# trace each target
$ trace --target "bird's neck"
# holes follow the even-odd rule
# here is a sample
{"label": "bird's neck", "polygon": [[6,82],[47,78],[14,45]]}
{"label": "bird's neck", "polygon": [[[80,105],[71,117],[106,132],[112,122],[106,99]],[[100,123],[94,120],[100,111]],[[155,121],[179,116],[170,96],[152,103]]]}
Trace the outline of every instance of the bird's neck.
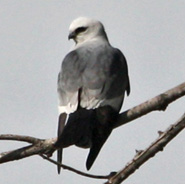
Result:
{"label": "bird's neck", "polygon": [[107,37],[103,36],[97,36],[97,37],[89,39],[87,39],[85,40],[80,42],[76,42],[75,48],[79,48],[79,47],[91,44],[92,45],[96,44],[97,45],[110,45],[108,40]]}

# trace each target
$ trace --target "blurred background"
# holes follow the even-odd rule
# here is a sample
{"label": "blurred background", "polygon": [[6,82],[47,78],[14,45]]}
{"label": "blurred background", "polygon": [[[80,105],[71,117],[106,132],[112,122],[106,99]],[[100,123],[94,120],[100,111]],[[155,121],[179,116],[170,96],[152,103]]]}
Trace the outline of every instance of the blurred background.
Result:
{"label": "blurred background", "polygon": [[[104,24],[110,43],[121,50],[127,59],[131,84],[131,96],[125,98],[122,111],[139,104],[185,81],[185,0],[157,0],[153,1],[143,0],[100,1],[96,0],[70,0],[66,1],[56,0],[0,0],[0,134],[8,134],[8,133],[32,136],[40,138],[50,138],[56,136],[58,115],[57,106],[57,94],[56,90],[57,76],[63,59],[73,45],[73,41],[68,41],[68,28],[72,20],[80,16],[85,16],[98,19]],[[122,169],[133,157],[136,149],[144,149],[158,137],[157,130],[164,130],[178,119],[185,112],[185,96],[169,106],[165,112],[153,112],[113,131],[103,148],[89,173],[102,175]],[[80,176],[65,170],[58,176],[56,166],[37,156],[28,158],[0,165],[0,183],[10,184],[15,183],[23,184],[28,183],[41,184],[61,183],[72,184],[101,184],[105,180],[96,180]],[[123,183],[127,184],[155,183],[168,184],[184,184],[185,176],[185,132],[181,132],[173,141],[168,144],[164,151],[159,153],[145,164]],[[82,149],[73,146],[64,150],[63,163],[84,171],[88,150]],[[28,144],[9,141],[0,141],[0,152],[11,150]],[[56,159],[56,154],[52,157]]]}

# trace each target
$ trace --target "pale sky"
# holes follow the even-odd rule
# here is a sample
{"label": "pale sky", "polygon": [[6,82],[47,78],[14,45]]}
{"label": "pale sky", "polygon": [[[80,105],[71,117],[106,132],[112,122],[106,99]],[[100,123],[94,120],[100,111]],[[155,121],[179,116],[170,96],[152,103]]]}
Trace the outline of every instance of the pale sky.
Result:
{"label": "pale sky", "polygon": [[[110,43],[121,50],[127,59],[131,84],[131,95],[125,98],[122,111],[139,104],[185,81],[185,0],[139,0],[122,0],[118,1],[112,0],[87,0],[65,0],[0,0],[0,107],[0,134],[8,133],[34,136],[40,138],[50,138],[56,136],[58,115],[57,108],[57,94],[56,90],[57,76],[63,59],[73,45],[72,41],[68,41],[68,29],[72,20],[80,16],[85,16],[98,19],[104,24]],[[114,130],[102,149],[92,168],[88,173],[97,174],[107,174],[121,169],[133,158],[136,149],[140,150],[145,148],[158,137],[157,130],[164,130],[178,119],[185,112],[185,97],[171,104],[165,112],[154,112],[133,122]],[[123,183],[127,184],[175,184],[184,184],[185,178],[185,132],[181,132],[165,149],[142,166]],[[47,184],[55,183],[74,184],[102,184],[105,180],[96,180],[80,176],[67,171],[62,171],[61,175],[57,174],[56,166],[36,156],[25,159],[0,165],[0,183],[38,184],[42,183]],[[85,163],[88,151],[73,146],[64,150],[63,163],[86,172]],[[1,152],[20,147],[27,144],[6,141],[0,141]],[[56,159],[56,154],[52,157]]]}

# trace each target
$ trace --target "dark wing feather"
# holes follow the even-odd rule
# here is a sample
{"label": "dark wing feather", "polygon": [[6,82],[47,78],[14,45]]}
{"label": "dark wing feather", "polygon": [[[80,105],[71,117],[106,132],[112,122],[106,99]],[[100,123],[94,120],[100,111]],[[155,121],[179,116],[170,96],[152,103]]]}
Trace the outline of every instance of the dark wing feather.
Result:
{"label": "dark wing feather", "polygon": [[89,170],[93,164],[99,153],[102,147],[111,133],[112,131],[112,124],[116,121],[117,115],[117,113],[112,107],[108,106],[103,106],[105,107],[100,107],[95,110],[96,114],[96,118],[93,123],[92,139],[92,143],[88,156],[86,163],[86,167],[88,171]]}
{"label": "dark wing feather", "polygon": [[[114,49],[113,56],[113,62],[111,67],[111,71],[115,72],[116,70],[117,79],[116,79],[118,83],[116,83],[117,87],[120,87],[121,91],[121,93],[125,93],[126,90],[128,96],[130,93],[130,83],[128,73],[128,68],[126,59],[122,52],[118,49]],[[117,90],[119,91],[118,88]]]}

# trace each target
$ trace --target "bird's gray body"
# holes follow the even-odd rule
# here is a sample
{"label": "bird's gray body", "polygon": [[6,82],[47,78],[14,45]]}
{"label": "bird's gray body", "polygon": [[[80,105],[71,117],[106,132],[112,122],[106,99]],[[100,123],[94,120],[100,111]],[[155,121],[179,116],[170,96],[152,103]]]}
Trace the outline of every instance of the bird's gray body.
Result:
{"label": "bird's gray body", "polygon": [[[71,107],[75,105],[74,109],[71,109],[71,112],[75,111],[79,105],[83,108],[92,109],[96,108],[100,106],[110,105],[117,111],[119,111],[124,97],[125,90],[129,91],[127,68],[126,62],[123,55],[119,50],[114,48],[109,45],[102,45],[94,46],[90,45],[82,48],[81,47],[69,53],[65,58],[62,64],[62,68],[59,74],[58,83],[59,105],[64,106],[70,104]],[[80,91],[80,100],[78,99],[79,95],[79,89]]]}
{"label": "bird's gray body", "polygon": [[[58,161],[61,161],[62,148],[75,144],[80,147],[90,147],[90,152],[86,163],[87,169],[90,169],[100,150],[106,140],[112,131],[112,123],[115,121],[123,102],[125,92],[130,93],[130,88],[127,65],[125,58],[120,50],[112,47],[109,43],[105,32],[103,26],[100,22],[85,18],[81,18],[82,20],[77,20],[74,24],[75,26],[70,29],[75,30],[80,27],[76,25],[82,22],[82,25],[89,26],[92,30],[86,33],[82,32],[80,36],[76,38],[76,47],[63,59],[61,70],[58,77],[59,113],[60,111],[58,138],[58,140],[55,145],[59,149],[58,154]],[[68,114],[70,118],[66,118]]]}

